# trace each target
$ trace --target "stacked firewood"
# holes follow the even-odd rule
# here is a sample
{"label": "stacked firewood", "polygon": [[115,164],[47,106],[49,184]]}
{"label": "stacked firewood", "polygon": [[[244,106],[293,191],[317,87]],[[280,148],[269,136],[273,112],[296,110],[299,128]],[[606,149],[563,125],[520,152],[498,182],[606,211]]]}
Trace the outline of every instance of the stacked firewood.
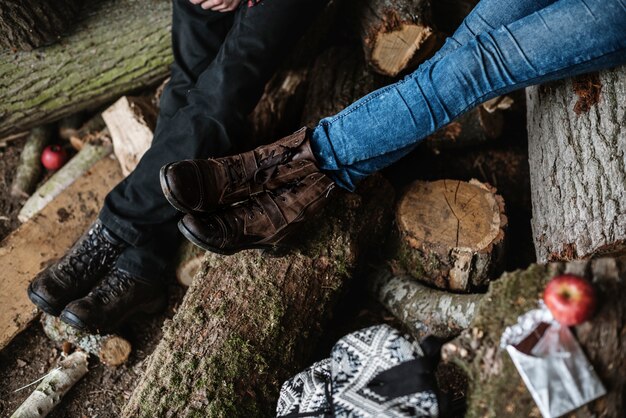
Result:
{"label": "stacked firewood", "polygon": [[[447,348],[447,358],[470,372],[468,413],[473,416],[516,416],[516,409],[495,396],[484,396],[480,385],[512,379],[511,364],[502,364],[496,342],[506,306],[520,313],[534,303],[550,269],[575,268],[567,265],[531,266],[527,271],[501,274],[512,267],[526,266],[536,258],[520,246],[525,237],[534,242],[537,262],[564,261],[606,255],[614,258],[596,265],[586,264],[586,275],[623,291],[623,267],[616,259],[626,254],[626,215],[624,205],[626,170],[618,128],[625,111],[617,93],[626,89],[626,70],[616,69],[587,80],[569,81],[528,90],[528,148],[524,128],[524,96],[502,97],[475,108],[425,140],[422,147],[386,174],[390,182],[378,174],[364,182],[355,194],[341,193],[319,218],[299,231],[286,255],[247,251],[228,257],[206,254],[188,245],[181,250],[177,279],[189,288],[174,318],[165,323],[164,334],[124,411],[124,416],[185,416],[200,412],[212,416],[252,416],[272,414],[280,383],[307,363],[341,297],[350,286],[364,286],[417,338],[430,334],[455,339]],[[64,51],[50,47],[42,58],[22,53],[0,64],[0,81],[15,88],[0,90],[0,135],[31,129],[27,145],[36,156],[53,135],[69,138],[66,146],[76,148],[74,180],[112,151],[120,164],[115,171],[116,180],[129,173],[150,144],[157,108],[151,97],[155,82],[167,76],[169,10],[163,1],[147,15],[139,1],[123,0],[103,4],[93,26],[80,24],[68,36]],[[334,115],[359,98],[402,77],[432,55],[475,4],[472,0],[446,0],[432,4],[427,0],[333,0],[266,86],[262,99],[248,120],[251,134],[259,143],[272,141],[304,125],[314,126],[322,117]],[[601,372],[618,389],[625,381],[610,370],[608,352],[621,344],[626,331],[623,315],[602,311],[604,322],[597,320],[580,343],[590,348]],[[23,211],[24,229],[53,198],[70,190],[67,180],[61,179],[48,188],[36,190]],[[78,77],[63,79],[58,86],[22,84],[26,71],[45,77],[52,68],[77,72],[76,63],[94,63]],[[41,175],[25,151],[24,174],[15,186],[15,195],[31,195]],[[91,353],[112,364],[123,361],[131,348],[116,338],[115,360],[101,350],[107,335]],[[88,337],[54,331],[56,324],[44,321],[54,339],[79,345]],[[74,93],[42,105],[30,99],[53,93],[58,88]],[[103,26],[114,17],[116,27],[135,28],[135,32],[109,37]],[[14,47],[38,44],[27,32],[15,30]],[[612,347],[597,347],[591,339],[602,330],[612,334]],[[84,40],[117,46],[101,49],[96,63]],[[580,91],[601,84],[603,93],[592,101]],[[609,409],[623,416],[624,402],[613,395]],[[119,97],[138,87],[149,88],[148,96]],[[104,78],[109,62],[129,62]],[[47,123],[63,118],[59,135]],[[144,58],[140,70],[130,65],[137,54]],[[74,115],[89,108],[87,123]],[[617,303],[607,291],[607,307]],[[92,110],[106,103],[106,111]],[[589,407],[596,413],[602,405]],[[368,277],[363,283],[353,277]]]}

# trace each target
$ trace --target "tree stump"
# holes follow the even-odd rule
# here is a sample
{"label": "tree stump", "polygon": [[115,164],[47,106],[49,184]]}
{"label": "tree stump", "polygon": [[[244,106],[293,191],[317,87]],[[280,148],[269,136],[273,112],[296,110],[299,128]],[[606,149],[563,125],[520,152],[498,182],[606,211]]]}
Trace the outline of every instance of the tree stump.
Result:
{"label": "tree stump", "polygon": [[479,417],[541,417],[540,413],[524,384],[507,352],[499,347],[501,337],[505,328],[516,323],[519,316],[536,307],[545,286],[554,275],[568,273],[580,275],[592,280],[598,294],[599,307],[595,315],[590,321],[575,328],[575,333],[590,362],[608,391],[607,395],[568,415],[569,418],[596,417],[622,417],[626,415],[626,376],[623,372],[626,364],[623,348],[626,344],[626,309],[623,302],[626,297],[626,261],[608,258],[566,263],[552,263],[548,265],[533,265],[525,271],[506,273],[499,279],[491,284],[489,291],[479,306],[471,326],[456,339],[444,346],[442,353],[445,361],[458,364],[470,377],[466,418]]}
{"label": "tree stump", "polygon": [[503,257],[507,219],[504,213],[504,202],[491,186],[474,180],[467,182],[455,180],[442,180],[433,182],[417,181],[410,185],[398,202],[396,213],[397,234],[392,245],[394,254],[399,267],[418,279],[442,289],[465,292],[483,287],[501,271]]}
{"label": "tree stump", "polygon": [[626,102],[623,97],[626,86],[626,66],[599,73],[589,74],[568,80],[527,89],[529,150],[533,212],[532,226],[538,261],[555,261],[589,257],[595,255],[626,255],[626,141],[624,135],[624,122],[626,118]]}
{"label": "tree stump", "polygon": [[389,227],[393,194],[388,182],[375,175],[364,182],[357,194],[337,195],[317,220],[305,223],[293,239],[303,239],[291,253],[279,259],[258,251],[245,251],[232,256],[219,256],[208,252],[202,273],[192,284],[174,318],[166,323],[162,340],[147,362],[146,370],[121,416],[128,417],[192,416],[215,417],[244,417],[273,416],[280,387],[284,380],[308,364],[311,353],[325,323],[325,319],[359,264],[368,258],[369,249],[377,249],[384,233]]}
{"label": "tree stump", "polygon": [[362,44],[366,59],[373,69],[380,74],[393,77],[404,71],[414,67],[432,52],[436,44],[431,18],[430,0],[360,0],[354,3],[358,17]]}
{"label": "tree stump", "polygon": [[74,19],[78,13],[83,2],[79,0],[46,0],[42,1],[32,0],[3,0],[0,4],[0,49],[29,50],[54,42],[68,29],[74,24]]}

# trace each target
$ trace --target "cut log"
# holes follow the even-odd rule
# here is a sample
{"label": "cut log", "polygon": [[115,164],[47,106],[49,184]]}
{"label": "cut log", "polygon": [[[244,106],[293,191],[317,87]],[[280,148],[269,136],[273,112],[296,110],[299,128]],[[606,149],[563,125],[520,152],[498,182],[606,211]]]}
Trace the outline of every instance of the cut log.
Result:
{"label": "cut log", "polygon": [[23,224],[0,243],[0,270],[4,276],[0,284],[0,349],[6,346],[17,333],[24,329],[37,314],[37,310],[27,297],[27,287],[36,274],[53,261],[64,254],[67,250],[95,219],[109,190],[122,179],[121,170],[116,160],[105,158],[93,166],[86,174],[76,181],[32,219]]}
{"label": "cut log", "polygon": [[626,310],[624,306],[626,295],[626,262],[608,258],[566,264],[534,265],[525,271],[507,273],[491,284],[490,289],[479,306],[470,328],[444,347],[442,352],[444,360],[459,365],[469,375],[469,391],[466,417],[537,417],[541,416],[507,352],[499,347],[501,335],[507,326],[515,324],[519,315],[536,308],[546,283],[552,276],[565,272],[581,275],[593,280],[600,303],[594,317],[588,322],[576,327],[576,336],[591,363],[608,391],[607,395],[578,410],[570,417],[626,417],[626,399],[623,395],[626,390],[626,376],[623,372],[626,364],[623,348],[626,344]]}
{"label": "cut log", "polygon": [[367,68],[361,53],[349,47],[336,47],[327,50],[319,56],[314,65],[310,79],[310,86],[307,94],[302,123],[307,126],[314,127],[322,118],[334,115],[342,110],[356,100],[367,94],[376,88],[376,81],[374,76]]}
{"label": "cut log", "polygon": [[447,339],[455,336],[468,327],[473,318],[478,304],[483,298],[484,294],[456,294],[428,287],[420,283],[413,277],[401,274],[394,274],[388,267],[380,267],[372,271],[368,284],[373,295],[381,304],[403,323],[412,334],[419,340],[429,335]]}
{"label": "cut log", "polygon": [[439,149],[462,148],[473,146],[483,145],[500,137],[503,131],[504,125],[504,116],[502,107],[495,105],[491,107],[487,107],[480,105],[464,114],[444,127],[428,137],[425,142],[430,148]]}
{"label": "cut log", "polygon": [[375,175],[362,184],[358,194],[337,195],[317,220],[305,223],[295,238],[305,239],[292,252],[278,259],[256,251],[247,251],[226,257],[208,253],[202,275],[192,283],[175,317],[164,326],[164,338],[149,359],[145,372],[121,416],[171,416],[242,417],[273,416],[281,383],[293,373],[306,365],[328,314],[358,265],[368,257],[368,250],[378,245],[389,225],[393,193],[388,183]]}
{"label": "cut log", "polygon": [[91,355],[98,357],[102,363],[108,366],[118,366],[126,362],[131,352],[131,344],[125,339],[116,335],[107,335],[89,334],[83,333],[71,326],[63,322],[59,318],[43,313],[41,319],[41,324],[46,335],[60,347],[67,342]]}
{"label": "cut log", "polygon": [[538,261],[575,259],[601,255],[626,255],[626,141],[624,137],[624,122],[626,118],[626,101],[622,99],[626,87],[626,66],[547,85],[527,89],[529,150],[533,212],[532,226]]}
{"label": "cut log", "polygon": [[83,2],[79,0],[3,0],[0,4],[0,50],[8,49],[15,50],[30,50],[57,41],[62,34],[72,26]]}
{"label": "cut log", "polygon": [[171,3],[166,1],[158,1],[151,4],[147,14],[145,2],[131,0],[105,0],[91,5],[83,11],[84,17],[76,26],[71,35],[65,38],[63,43],[44,48],[28,53],[0,53],[0,114],[0,136],[58,119],[85,109],[91,109],[109,102],[126,93],[142,87],[156,84],[167,76],[172,58],[170,43]]}
{"label": "cut log", "polygon": [[179,284],[185,287],[189,287],[197,273],[200,272],[202,264],[206,254],[206,252],[188,241],[185,241],[181,246],[179,252],[176,273],[176,278]]}
{"label": "cut log", "polygon": [[309,70],[306,66],[293,69],[285,69],[276,73],[268,83],[261,99],[249,117],[250,127],[250,136],[258,145],[268,143],[297,129],[303,106],[308,84]]}
{"label": "cut log", "polygon": [[158,112],[149,99],[140,97],[123,97],[102,113],[102,117],[107,125],[112,140],[114,152],[122,168],[123,174],[126,176],[132,172],[143,155],[151,145]]}
{"label": "cut log", "polygon": [[41,175],[42,170],[40,161],[42,152],[52,137],[53,131],[52,126],[42,126],[32,130],[29,135],[22,151],[16,174],[11,187],[11,195],[16,197],[28,198],[34,190]]}
{"label": "cut log", "polygon": [[87,145],[37,190],[26,202],[18,215],[18,219],[22,222],[26,222],[38,213],[56,197],[69,187],[73,183],[82,176],[99,161],[111,153],[111,145],[105,145],[100,146],[94,145]]}
{"label": "cut log", "polygon": [[47,416],[61,400],[64,395],[88,372],[87,353],[76,351],[60,362],[59,366],[50,371],[46,376],[38,385],[34,391],[14,413],[10,418],[41,418]]}
{"label": "cut log", "polygon": [[354,2],[355,11],[358,15],[362,45],[367,61],[375,71],[383,75],[394,77],[404,71],[415,67],[432,53],[436,43],[436,38],[431,21],[430,0],[366,0]]}
{"label": "cut log", "polygon": [[392,243],[393,256],[397,261],[398,267],[418,279],[440,288],[463,292],[481,288],[502,271],[502,266],[507,219],[504,213],[504,201],[489,185],[473,180],[468,183],[455,180],[441,180],[433,182],[417,181],[410,185],[398,203],[396,214],[397,234]]}

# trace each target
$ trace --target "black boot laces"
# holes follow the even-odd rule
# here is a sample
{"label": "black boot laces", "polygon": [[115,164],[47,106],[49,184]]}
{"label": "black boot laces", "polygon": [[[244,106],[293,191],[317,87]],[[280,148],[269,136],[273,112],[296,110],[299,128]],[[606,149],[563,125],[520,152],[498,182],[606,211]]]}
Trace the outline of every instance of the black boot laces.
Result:
{"label": "black boot laces", "polygon": [[121,270],[114,268],[103,280],[100,284],[99,284],[91,291],[91,295],[105,304],[109,304],[113,297],[116,298],[120,296],[128,290],[133,285],[134,281],[131,275]]}
{"label": "black boot laces", "polygon": [[88,236],[83,239],[82,242],[57,264],[57,269],[60,275],[54,275],[58,281],[67,286],[73,286],[79,279],[90,277],[102,267],[109,268],[118,252],[118,249],[102,236],[100,225],[96,225],[88,231]]}

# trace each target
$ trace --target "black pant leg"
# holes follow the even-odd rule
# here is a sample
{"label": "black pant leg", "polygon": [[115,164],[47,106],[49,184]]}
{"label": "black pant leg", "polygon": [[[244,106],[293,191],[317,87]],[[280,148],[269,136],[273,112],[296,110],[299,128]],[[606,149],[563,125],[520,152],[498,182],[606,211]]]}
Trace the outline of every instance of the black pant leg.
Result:
{"label": "black pant leg", "polygon": [[183,159],[223,156],[245,147],[244,134],[245,119],[260,99],[265,84],[277,66],[327,0],[266,0],[249,9],[244,2],[236,11],[233,25],[216,57],[198,77],[195,86],[186,93],[186,104],[165,118],[160,118],[151,147],[146,153],[131,176],[109,194],[100,216],[106,226],[136,247],[128,250],[120,258],[118,265],[132,273],[147,276],[161,275],[174,254],[179,241],[175,224],[179,216],[162,195],[158,177],[159,168],[168,163]]}

